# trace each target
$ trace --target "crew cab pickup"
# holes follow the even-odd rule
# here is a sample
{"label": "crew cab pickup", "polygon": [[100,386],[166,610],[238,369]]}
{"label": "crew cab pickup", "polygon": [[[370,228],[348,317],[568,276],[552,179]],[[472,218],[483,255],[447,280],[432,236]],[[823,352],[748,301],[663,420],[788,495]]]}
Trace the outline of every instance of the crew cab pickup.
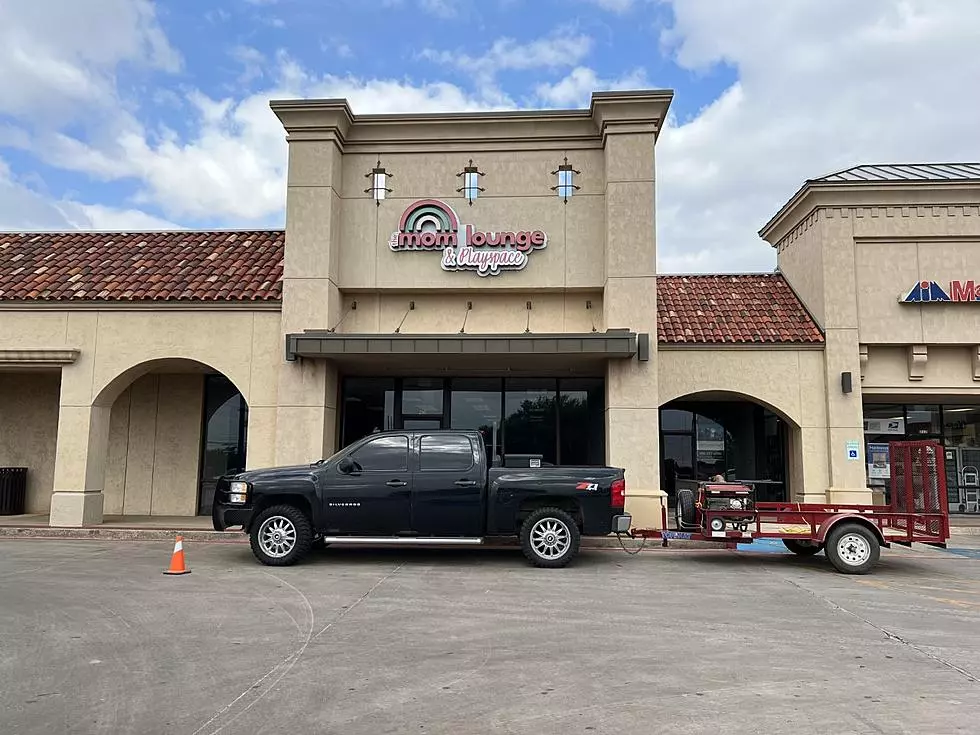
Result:
{"label": "crew cab pickup", "polygon": [[418,544],[437,546],[478,545],[499,537],[519,537],[524,556],[535,566],[554,568],[566,566],[578,553],[581,535],[601,535],[628,531],[631,519],[625,512],[624,469],[592,466],[489,467],[483,439],[478,432],[441,430],[428,432],[392,431],[371,434],[322,461],[307,465],[249,471],[221,478],[217,485],[212,514],[215,530],[239,526],[249,535],[253,553],[261,563],[274,566],[291,565],[301,560],[315,544],[407,545]]}

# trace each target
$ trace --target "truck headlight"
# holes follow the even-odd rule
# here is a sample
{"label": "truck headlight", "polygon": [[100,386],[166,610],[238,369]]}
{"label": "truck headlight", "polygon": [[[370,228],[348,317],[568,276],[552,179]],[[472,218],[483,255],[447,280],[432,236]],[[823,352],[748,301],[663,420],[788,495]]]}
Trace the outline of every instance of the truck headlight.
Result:
{"label": "truck headlight", "polygon": [[246,503],[248,486],[247,482],[240,481],[230,482],[229,491],[229,502],[235,504],[242,504]]}

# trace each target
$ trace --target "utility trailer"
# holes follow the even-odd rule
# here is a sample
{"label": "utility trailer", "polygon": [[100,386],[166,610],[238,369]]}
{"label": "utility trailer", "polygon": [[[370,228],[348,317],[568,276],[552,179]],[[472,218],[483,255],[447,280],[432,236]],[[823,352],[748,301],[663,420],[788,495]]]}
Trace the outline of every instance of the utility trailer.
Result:
{"label": "utility trailer", "polygon": [[867,574],[877,562],[882,547],[920,543],[944,548],[949,537],[949,521],[943,447],[932,441],[903,441],[890,444],[891,470],[891,504],[882,506],[823,503],[755,502],[752,484],[701,482],[696,492],[690,489],[677,490],[676,529],[668,529],[666,508],[662,511],[663,529],[632,529],[628,534],[634,538],[660,539],[664,547],[673,539],[715,542],[730,548],[759,539],[779,539],[795,554],[808,556],[823,552],[838,571],[847,574]]}

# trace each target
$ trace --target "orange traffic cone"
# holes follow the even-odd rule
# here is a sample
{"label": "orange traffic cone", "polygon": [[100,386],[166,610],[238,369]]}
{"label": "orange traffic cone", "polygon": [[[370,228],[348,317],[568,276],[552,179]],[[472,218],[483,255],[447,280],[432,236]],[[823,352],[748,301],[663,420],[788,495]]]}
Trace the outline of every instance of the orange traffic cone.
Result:
{"label": "orange traffic cone", "polygon": [[162,573],[169,575],[181,575],[190,573],[191,570],[186,568],[185,563],[182,542],[182,536],[178,535],[176,539],[173,553],[169,568]]}

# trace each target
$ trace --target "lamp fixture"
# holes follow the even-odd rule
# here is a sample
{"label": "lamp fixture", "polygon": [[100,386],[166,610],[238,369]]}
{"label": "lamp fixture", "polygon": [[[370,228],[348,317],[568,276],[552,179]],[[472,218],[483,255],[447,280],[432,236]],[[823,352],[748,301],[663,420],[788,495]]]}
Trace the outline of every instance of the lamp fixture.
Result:
{"label": "lamp fixture", "polygon": [[370,194],[378,206],[380,206],[381,201],[385,199],[387,194],[392,192],[392,189],[386,187],[388,177],[394,177],[382,166],[379,158],[376,165],[365,177],[371,179],[371,187],[363,191]]}
{"label": "lamp fixture", "polygon": [[572,166],[568,161],[567,156],[565,156],[561,165],[554,171],[552,171],[552,175],[557,177],[557,185],[550,188],[566,203],[575,191],[581,188],[574,184],[574,176],[581,173]]}
{"label": "lamp fixture", "polygon": [[463,177],[463,186],[457,189],[457,193],[462,193],[471,207],[481,192],[486,190],[479,186],[479,177],[486,175],[473,164],[473,160],[469,159],[468,165],[460,172],[456,174],[457,178]]}

